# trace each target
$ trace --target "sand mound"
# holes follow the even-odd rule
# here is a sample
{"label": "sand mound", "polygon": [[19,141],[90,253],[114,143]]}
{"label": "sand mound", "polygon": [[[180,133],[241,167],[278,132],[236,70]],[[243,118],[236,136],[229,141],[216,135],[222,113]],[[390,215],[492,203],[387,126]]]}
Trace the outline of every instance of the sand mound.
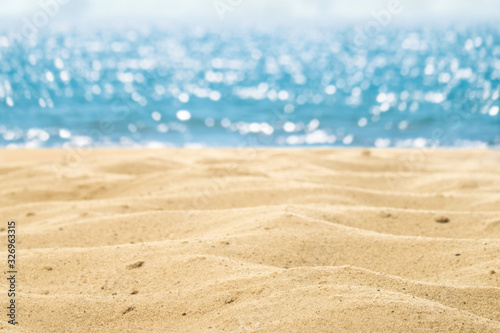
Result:
{"label": "sand mound", "polygon": [[[4,223],[13,218],[18,223],[18,327],[14,328],[1,317],[0,328],[23,332],[314,332],[459,332],[500,332],[500,155],[494,151],[442,150],[307,150],[237,150],[233,149],[173,150],[93,150],[75,158],[75,152],[58,150],[3,150],[0,154],[1,203],[0,214]],[[6,230],[2,228],[2,248],[6,249]],[[2,290],[7,290],[6,279],[2,279]],[[1,306],[8,305],[4,296]]]}

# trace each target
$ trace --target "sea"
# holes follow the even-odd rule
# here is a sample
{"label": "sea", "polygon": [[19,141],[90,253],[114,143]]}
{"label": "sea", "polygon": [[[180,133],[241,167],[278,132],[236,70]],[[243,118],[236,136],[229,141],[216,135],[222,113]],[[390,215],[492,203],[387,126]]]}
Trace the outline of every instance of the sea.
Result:
{"label": "sea", "polygon": [[33,35],[10,30],[8,26],[0,26],[0,147],[309,147],[328,146],[351,147],[500,147],[500,24],[427,24],[384,27],[367,32],[353,25],[338,25],[309,22],[304,24],[207,26],[202,24],[180,25],[176,24],[110,25],[47,27]]}

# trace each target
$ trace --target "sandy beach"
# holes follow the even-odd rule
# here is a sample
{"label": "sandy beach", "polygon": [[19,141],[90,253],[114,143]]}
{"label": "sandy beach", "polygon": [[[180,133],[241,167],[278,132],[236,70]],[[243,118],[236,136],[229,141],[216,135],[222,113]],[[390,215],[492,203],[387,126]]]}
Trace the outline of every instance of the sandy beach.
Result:
{"label": "sandy beach", "polygon": [[[7,221],[17,222],[18,275],[16,300],[18,327],[8,325],[5,313],[0,317],[1,329],[24,332],[500,332],[500,153],[491,150],[245,149],[98,149],[89,151],[12,149],[0,151],[1,249],[7,258]],[[8,291],[7,265],[4,259],[1,293]],[[7,297],[2,297],[2,309],[7,307]]]}

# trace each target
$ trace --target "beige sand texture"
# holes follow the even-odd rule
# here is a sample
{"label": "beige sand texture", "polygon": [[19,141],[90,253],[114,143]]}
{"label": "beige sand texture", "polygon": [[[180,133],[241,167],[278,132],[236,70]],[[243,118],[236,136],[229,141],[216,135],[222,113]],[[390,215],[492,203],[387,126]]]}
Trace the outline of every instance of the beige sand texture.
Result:
{"label": "beige sand texture", "polygon": [[[5,228],[8,218],[18,221],[18,327],[11,328],[4,313],[1,317],[1,329],[22,332],[500,332],[500,153],[488,150],[228,149],[101,150],[86,151],[42,150],[1,150],[0,156],[2,248],[7,258]],[[6,262],[1,284],[2,308],[7,304]]]}

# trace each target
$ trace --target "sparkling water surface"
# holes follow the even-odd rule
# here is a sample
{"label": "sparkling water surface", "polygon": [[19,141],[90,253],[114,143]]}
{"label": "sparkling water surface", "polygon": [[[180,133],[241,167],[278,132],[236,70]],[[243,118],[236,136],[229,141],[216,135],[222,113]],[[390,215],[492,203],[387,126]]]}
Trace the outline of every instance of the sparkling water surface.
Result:
{"label": "sparkling water surface", "polygon": [[35,38],[14,38],[6,26],[0,29],[0,147],[150,146],[272,146],[481,147],[500,146],[500,25],[391,27],[382,30],[360,45],[355,43],[355,28],[305,24],[293,27],[205,27],[201,26],[173,27],[144,26],[140,27],[45,29]]}

